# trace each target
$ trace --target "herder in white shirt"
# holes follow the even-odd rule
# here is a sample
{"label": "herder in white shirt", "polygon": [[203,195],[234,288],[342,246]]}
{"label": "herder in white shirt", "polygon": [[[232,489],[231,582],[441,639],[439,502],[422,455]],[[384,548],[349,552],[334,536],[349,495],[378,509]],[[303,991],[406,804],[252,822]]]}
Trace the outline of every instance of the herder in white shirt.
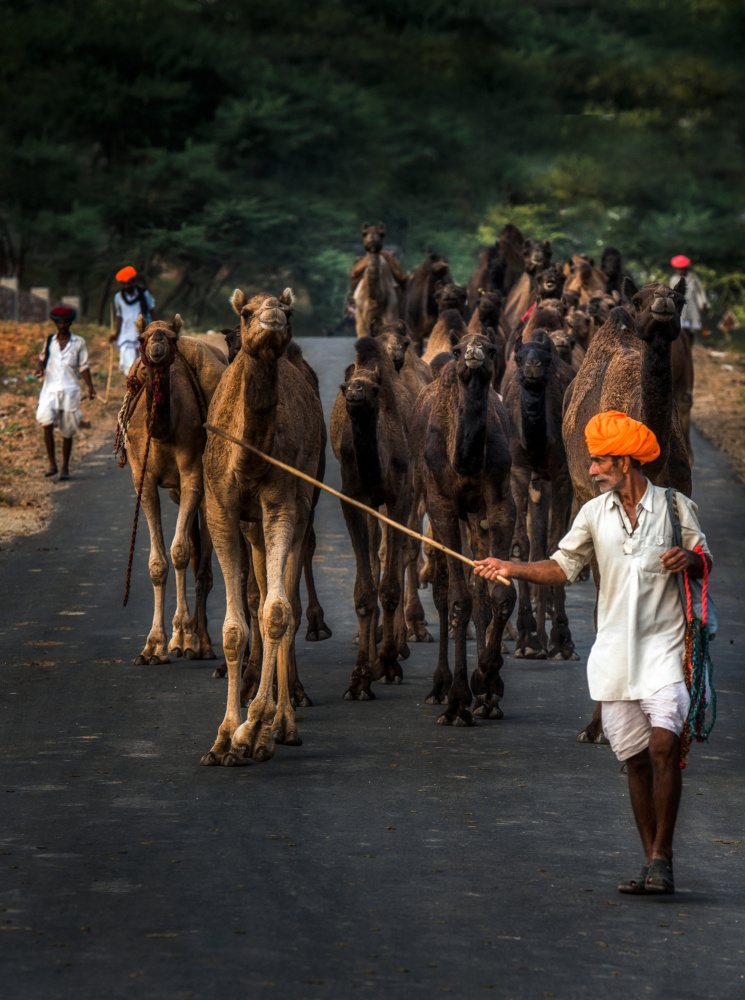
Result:
{"label": "herder in white shirt", "polygon": [[133,363],[139,359],[139,343],[136,322],[140,315],[144,315],[146,323],[156,320],[155,302],[149,290],[136,284],[137,272],[134,267],[128,266],[116,273],[116,279],[123,286],[114,298],[114,307],[117,318],[116,331],[109,338],[111,342],[116,341],[120,354],[119,369],[127,376]]}
{"label": "herder in white shirt", "polygon": [[660,452],[656,437],[645,425],[615,410],[594,416],[585,429],[591,462],[589,473],[601,494],[581,507],[572,526],[548,561],[516,563],[489,558],[476,562],[476,572],[490,580],[499,575],[551,586],[572,582],[595,554],[600,572],[596,639],[588,659],[587,672],[592,699],[602,702],[603,730],[619,760],[627,762],[630,798],[647,859],[640,875],[620,884],[619,891],[629,893],[674,893],[672,866],[674,830],[681,792],[680,737],[689,712],[689,695],[684,681],[685,623],[675,574],[685,570],[692,579],[703,576],[703,558],[692,550],[700,545],[711,569],[711,555],[698,522],[696,504],[679,493],[677,497],[684,548],[674,547],[664,487],[653,486],[641,473],[641,464],[655,460]]}
{"label": "herder in white shirt", "polygon": [[71,325],[77,313],[73,308],[59,307],[51,311],[50,317],[56,326],[56,334],[49,335],[43,354],[39,357],[35,374],[44,379],[36,415],[37,421],[43,426],[45,443],[50,465],[44,476],[51,477],[58,473],[55,451],[54,426],[58,427],[62,440],[62,466],[59,472],[59,480],[69,479],[69,462],[72,449],[72,440],[81,423],[79,375],[83,377],[88,388],[89,399],[94,399],[96,394],[91,378],[86,344],[83,338],[71,333]]}

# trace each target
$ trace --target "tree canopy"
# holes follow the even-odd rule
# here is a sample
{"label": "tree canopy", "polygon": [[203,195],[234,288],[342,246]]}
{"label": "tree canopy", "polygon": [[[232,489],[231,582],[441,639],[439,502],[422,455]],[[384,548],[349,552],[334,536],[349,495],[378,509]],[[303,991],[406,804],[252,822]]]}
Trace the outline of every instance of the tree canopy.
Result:
{"label": "tree canopy", "polygon": [[229,317],[224,291],[237,284],[251,290],[292,282],[316,331],[336,325],[361,222],[383,220],[411,268],[429,248],[447,252],[457,278],[467,279],[477,247],[513,220],[529,235],[553,238],[559,255],[616,244],[642,273],[665,272],[671,254],[684,252],[719,276],[742,270],[745,71],[733,41],[744,36],[745,7],[722,0],[623,0],[610,5],[580,0],[373,0],[127,0],[0,0],[0,273],[17,273],[25,284],[51,284],[54,294],[81,293],[88,316],[101,314],[117,268],[132,262],[158,291],[159,306],[179,308],[194,322],[223,324]]}

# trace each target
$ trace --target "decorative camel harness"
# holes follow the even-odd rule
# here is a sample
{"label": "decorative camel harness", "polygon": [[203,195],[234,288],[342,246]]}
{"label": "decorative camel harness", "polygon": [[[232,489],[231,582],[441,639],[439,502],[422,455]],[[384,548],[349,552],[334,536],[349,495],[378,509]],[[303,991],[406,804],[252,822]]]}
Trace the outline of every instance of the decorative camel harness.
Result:
{"label": "decorative camel harness", "polygon": [[135,373],[127,377],[127,394],[118,416],[114,448],[114,455],[120,454],[119,467],[124,467],[127,462],[126,441],[128,424],[135,407],[145,388],[149,388],[152,395],[152,403],[147,422],[147,435],[141,475],[138,487],[126,576],[123,608],[127,606],[130,590],[131,574],[139,515],[152,436],[152,430],[157,408],[163,400],[161,381],[167,369],[174,364],[176,357],[180,358],[187,373],[200,413],[200,420],[204,422],[207,415],[207,403],[202,389],[191,367],[178,349],[177,338],[168,337],[169,351],[168,357],[162,362],[157,364],[150,361],[146,352],[147,341],[141,341],[139,348],[141,362],[152,373],[149,381],[141,382]]}

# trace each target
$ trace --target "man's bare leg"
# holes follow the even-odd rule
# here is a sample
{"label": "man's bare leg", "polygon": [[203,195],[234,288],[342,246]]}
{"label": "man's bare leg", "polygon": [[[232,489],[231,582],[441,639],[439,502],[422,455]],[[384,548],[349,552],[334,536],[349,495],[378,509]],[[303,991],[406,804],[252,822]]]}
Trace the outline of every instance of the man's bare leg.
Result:
{"label": "man's bare leg", "polygon": [[44,437],[44,441],[49,461],[49,472],[57,472],[54,435],[54,424],[43,425]]}
{"label": "man's bare leg", "polygon": [[646,749],[628,759],[627,764],[629,793],[634,815],[645,853],[647,867],[650,862],[657,832],[657,823],[655,807],[653,767],[649,748]]}
{"label": "man's bare leg", "polygon": [[636,821],[646,855],[647,866],[654,857],[671,861],[673,856],[673,836],[681,794],[682,780],[679,764],[680,740],[676,733],[660,728],[652,728],[648,748],[628,759],[629,792]]}
{"label": "man's bare leg", "polygon": [[72,449],[73,439],[71,438],[62,438],[62,461],[61,474],[66,475],[69,471],[69,461]]}

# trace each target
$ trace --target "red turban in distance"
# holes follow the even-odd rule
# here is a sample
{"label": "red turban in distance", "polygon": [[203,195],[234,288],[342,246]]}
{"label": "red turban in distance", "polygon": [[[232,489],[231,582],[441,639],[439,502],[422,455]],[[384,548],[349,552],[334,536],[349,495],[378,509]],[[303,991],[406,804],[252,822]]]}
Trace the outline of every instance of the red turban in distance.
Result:
{"label": "red turban in distance", "polygon": [[688,268],[691,266],[691,262],[689,258],[684,255],[676,255],[671,259],[670,263],[673,268]]}
{"label": "red turban in distance", "polygon": [[126,282],[136,276],[137,274],[136,270],[130,266],[126,266],[118,272],[115,277],[118,282]]}
{"label": "red turban in distance", "polygon": [[607,411],[596,415],[586,424],[585,435],[590,454],[597,456],[628,456],[644,464],[655,460],[660,455],[660,448],[654,433],[642,423],[619,411]]}

